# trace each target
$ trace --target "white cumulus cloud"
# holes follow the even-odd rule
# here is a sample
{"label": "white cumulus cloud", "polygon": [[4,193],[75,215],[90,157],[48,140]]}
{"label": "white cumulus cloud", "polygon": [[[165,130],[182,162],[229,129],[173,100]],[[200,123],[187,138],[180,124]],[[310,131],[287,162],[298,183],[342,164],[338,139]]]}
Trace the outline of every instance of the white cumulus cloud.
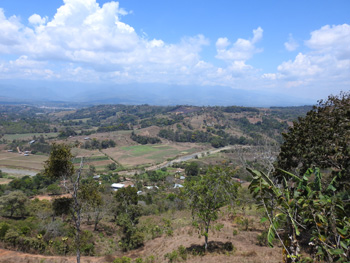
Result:
{"label": "white cumulus cloud", "polygon": [[330,54],[335,55],[337,59],[350,59],[350,24],[344,24],[342,25],[335,25],[333,26],[327,25],[318,30],[311,32],[311,38],[306,41],[306,45],[312,49],[319,52],[324,54],[326,53]]}
{"label": "white cumulus cloud", "polygon": [[292,60],[285,62],[278,66],[278,70],[283,76],[287,77],[302,78],[306,76],[313,77],[315,81],[322,79],[334,80],[335,77],[346,79],[349,79],[350,75],[350,25],[344,24],[345,25],[331,26],[327,25],[318,30],[311,32],[311,38],[305,42],[310,49],[310,51],[305,53],[299,53],[293,61]]}
{"label": "white cumulus cloud", "polygon": [[[149,40],[143,36],[138,36],[133,27],[121,21],[121,17],[129,13],[120,7],[118,2],[108,2],[101,6],[94,0],[65,0],[63,5],[57,9],[56,13],[50,21],[45,17],[34,14],[27,19],[34,28],[26,27],[15,17],[6,18],[2,9],[0,9],[0,52],[13,54],[31,61],[37,60],[46,62],[61,73],[56,75],[64,78],[65,70],[71,70],[70,62],[78,69],[78,73],[94,70],[96,79],[108,79],[114,77],[119,81],[121,77],[127,80],[146,81],[150,79],[167,82],[166,76],[175,80],[182,80],[178,75],[191,76],[190,72],[199,70],[197,66],[201,61],[199,53],[204,45],[208,45],[209,41],[202,35],[184,38],[179,43],[173,44],[166,43],[160,39]],[[162,72],[161,77],[156,75]]]}
{"label": "white cumulus cloud", "polygon": [[[123,16],[132,13],[121,8],[118,2],[110,1],[100,6],[95,0],[64,0],[52,18],[33,14],[24,23],[16,16],[6,17],[3,9],[0,8],[0,78],[21,78],[62,80],[88,82],[149,82],[206,85],[220,85],[240,88],[259,87],[266,85],[277,89],[286,83],[285,87],[300,87],[305,84],[314,85],[331,83],[343,87],[349,82],[350,62],[350,25],[327,25],[312,32],[309,39],[304,42],[307,51],[299,52],[296,57],[280,63],[275,73],[263,73],[247,63],[256,54],[264,50],[258,46],[263,37],[263,29],[259,27],[253,30],[250,39],[239,38],[231,41],[225,36],[218,38],[215,44],[216,50],[215,58],[221,60],[212,62],[203,60],[201,53],[206,46],[210,45],[210,41],[203,35],[184,37],[175,43],[169,43],[158,37],[149,39],[146,32],[141,32],[123,21]],[[290,51],[296,50],[299,45],[291,34],[284,47]],[[217,61],[221,66],[216,66]]]}
{"label": "white cumulus cloud", "polygon": [[[25,75],[33,74],[30,78],[42,78],[47,71],[47,78],[66,80],[86,81],[139,82],[158,82],[163,83],[225,85],[234,86],[236,81],[240,78],[248,79],[251,74],[255,74],[252,66],[245,64],[247,60],[260,50],[254,46],[261,40],[263,31],[260,27],[254,30],[252,38],[247,40],[240,38],[232,45],[227,38],[219,38],[216,44],[218,52],[217,57],[228,62],[227,66],[219,70],[209,62],[203,60],[200,54],[204,46],[209,45],[209,41],[205,36],[201,35],[182,38],[178,43],[167,43],[160,39],[148,39],[147,34],[138,34],[132,26],[123,22],[121,18],[129,13],[120,7],[118,2],[107,2],[101,6],[94,0],[64,0],[63,5],[58,8],[52,20],[34,13],[28,18],[29,26],[22,24],[16,16],[7,18],[0,8],[0,53],[18,56],[17,60],[2,62],[0,69],[0,77],[13,77],[16,73],[15,67],[18,67],[18,77],[23,77],[23,70],[27,71]],[[32,69],[37,68],[37,72],[23,65],[32,65]],[[12,74],[1,74],[6,71]]]}
{"label": "white cumulus cloud", "polygon": [[2,46],[1,50],[0,48],[0,54],[1,52],[8,53],[5,51],[8,51],[11,46],[20,44],[20,39],[19,30],[20,30],[22,26],[19,21],[19,19],[15,16],[13,16],[7,19],[5,16],[4,11],[1,7],[0,9],[0,47]]}
{"label": "white cumulus cloud", "polygon": [[281,85],[289,89],[293,89],[300,92],[315,92],[320,90],[337,92],[341,90],[346,91],[349,89],[350,81],[350,25],[344,24],[331,26],[327,25],[310,33],[310,39],[305,41],[305,45],[310,50],[298,53],[295,58],[281,63],[277,69],[279,73],[267,73],[261,76],[265,79],[274,80]]}
{"label": "white cumulus cloud", "polygon": [[230,43],[227,38],[219,38],[216,43],[217,53],[216,58],[221,59],[227,61],[245,61],[251,58],[254,54],[263,51],[260,49],[255,47],[255,44],[261,40],[263,35],[263,29],[259,27],[253,31],[253,38],[249,40],[240,38],[230,47]]}
{"label": "white cumulus cloud", "polygon": [[316,74],[321,72],[322,70],[319,65],[318,66],[315,62],[315,58],[311,56],[305,55],[301,53],[299,53],[296,57],[294,61],[290,61],[284,62],[280,65],[278,66],[278,70],[281,74],[298,77],[302,77],[316,75]]}
{"label": "white cumulus cloud", "polygon": [[36,14],[34,14],[28,18],[29,23],[33,24],[34,25],[41,25],[46,23],[48,18],[47,17],[43,17],[43,19],[40,15]]}

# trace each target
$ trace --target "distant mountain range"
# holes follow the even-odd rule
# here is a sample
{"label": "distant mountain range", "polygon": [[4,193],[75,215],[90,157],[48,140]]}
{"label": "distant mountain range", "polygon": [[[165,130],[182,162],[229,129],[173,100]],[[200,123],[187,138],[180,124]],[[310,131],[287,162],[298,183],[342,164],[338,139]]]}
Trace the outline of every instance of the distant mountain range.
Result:
{"label": "distant mountain range", "polygon": [[154,84],[141,84],[109,85],[94,85],[90,84],[84,85],[71,82],[46,82],[28,81],[18,82],[14,83],[0,83],[0,103],[4,104],[15,103],[24,103],[31,104],[55,102],[67,103],[92,104],[133,104],[168,105],[225,106],[229,105],[261,107],[278,106],[297,106],[315,104],[314,100],[294,97],[268,92],[234,89],[228,87],[216,86],[185,86]]}

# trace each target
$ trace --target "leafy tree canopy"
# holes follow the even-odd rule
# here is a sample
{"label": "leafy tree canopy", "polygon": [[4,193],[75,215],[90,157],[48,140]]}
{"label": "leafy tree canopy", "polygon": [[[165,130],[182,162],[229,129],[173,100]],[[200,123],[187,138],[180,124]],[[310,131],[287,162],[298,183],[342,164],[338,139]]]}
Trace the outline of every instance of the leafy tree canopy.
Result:
{"label": "leafy tree canopy", "polygon": [[[278,157],[277,167],[299,174],[304,174],[308,168],[317,166],[324,169],[326,168],[330,169],[335,173],[341,172],[343,176],[343,180],[350,177],[350,93],[342,93],[337,96],[329,96],[327,101],[320,101],[318,105],[308,112],[306,116],[298,119],[289,130],[287,133],[283,134],[285,141],[281,147],[281,151]],[[276,176],[281,180],[282,174]]]}
{"label": "leafy tree canopy", "polygon": [[51,148],[51,150],[49,158],[45,163],[45,174],[53,178],[59,178],[63,177],[72,176],[74,173],[74,167],[72,162],[73,156],[71,153],[69,146],[68,146],[64,144],[56,144],[54,143]]}
{"label": "leafy tree canopy", "polygon": [[188,164],[185,168],[185,172],[187,176],[197,176],[199,173],[199,167],[198,163],[194,162],[192,162]]}
{"label": "leafy tree canopy", "polygon": [[208,235],[211,224],[218,219],[218,213],[220,208],[230,203],[237,195],[238,184],[233,179],[234,174],[235,172],[229,168],[224,168],[217,166],[208,168],[207,173],[199,178],[199,180],[188,180],[185,184],[184,194],[188,199],[190,208],[193,214],[197,219],[196,221],[200,230],[202,230],[202,234],[205,238],[205,249],[207,249],[208,243]]}
{"label": "leafy tree canopy", "polygon": [[9,214],[10,217],[12,217],[16,214],[23,216],[25,213],[25,205],[28,200],[27,196],[21,191],[13,191],[6,195],[0,197],[0,211],[4,212]]}
{"label": "leafy tree canopy", "polygon": [[136,225],[138,224],[141,213],[141,208],[137,205],[138,201],[137,189],[131,186],[118,190],[115,196],[117,203],[118,207],[116,212],[118,217],[117,223],[122,229],[123,235],[120,243],[119,244],[123,249],[125,251],[129,249],[137,248],[143,245],[144,236],[139,230]]}

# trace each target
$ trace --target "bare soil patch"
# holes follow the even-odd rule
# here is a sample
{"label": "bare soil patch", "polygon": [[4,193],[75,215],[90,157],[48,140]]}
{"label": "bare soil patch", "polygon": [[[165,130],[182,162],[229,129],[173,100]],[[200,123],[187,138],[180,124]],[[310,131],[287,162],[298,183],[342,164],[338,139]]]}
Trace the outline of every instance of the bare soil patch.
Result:
{"label": "bare soil patch", "polygon": [[[52,256],[36,255],[24,253],[2,249],[0,249],[0,263],[72,263],[76,262],[76,257],[72,256],[67,257],[59,256]],[[82,257],[80,262],[87,263],[104,263],[106,262],[104,257]]]}
{"label": "bare soil patch", "polygon": [[[221,231],[210,231],[209,236],[209,252],[200,254],[190,252],[194,249],[203,252],[204,237],[200,236],[198,230],[190,226],[190,215],[185,213],[185,211],[178,211],[172,217],[172,225],[174,229],[172,236],[163,234],[162,236],[145,242],[144,247],[124,253],[120,251],[112,252],[110,256],[94,257],[83,257],[81,262],[100,263],[112,262],[117,257],[127,256],[134,259],[154,257],[156,262],[168,262],[164,255],[178,249],[179,246],[184,246],[188,252],[188,256],[187,260],[182,262],[200,263],[202,262],[213,263],[236,262],[266,263],[267,262],[275,263],[282,262],[282,251],[280,247],[271,248],[258,245],[257,237],[261,232],[259,221],[255,216],[246,216],[251,222],[247,231],[241,230],[239,225],[235,224],[232,216],[226,216],[217,222],[223,224]],[[75,262],[75,257],[33,255],[24,253],[0,249],[0,263],[37,263],[41,262],[50,263],[68,263]],[[150,216],[143,219],[144,223],[161,224],[163,216]],[[231,242],[233,246],[233,250],[226,249],[224,244],[230,244]],[[232,233],[235,229],[237,234]]]}
{"label": "bare soil patch", "polygon": [[4,178],[0,178],[0,185],[1,185],[7,184],[13,180],[5,178]]}
{"label": "bare soil patch", "polygon": [[144,136],[153,137],[157,137],[161,128],[156,126],[149,126],[151,127],[144,128],[137,130],[136,129],[136,134]]}
{"label": "bare soil patch", "polygon": [[85,138],[96,139],[100,141],[105,140],[113,140],[115,141],[117,146],[119,147],[123,146],[136,145],[137,143],[130,139],[131,130],[126,130],[128,131],[119,131],[100,133],[96,133],[89,136],[76,136],[68,138],[67,137],[67,142],[73,143],[77,141],[82,145],[86,142]]}
{"label": "bare soil patch", "polygon": [[[212,247],[211,251],[202,256],[198,256],[190,255],[186,262],[196,263],[205,262],[211,263],[232,262],[250,262],[255,263],[278,262],[282,262],[281,253],[281,248],[278,247],[272,248],[260,246],[257,243],[257,235],[261,233],[260,231],[240,231],[236,225],[231,222],[227,217],[226,220],[219,220],[224,226],[221,231],[211,231],[209,234],[209,249],[211,245]],[[148,241],[144,247],[130,252],[126,255],[133,258],[142,257],[144,258],[152,256],[156,257],[156,262],[167,262],[164,256],[168,253],[170,253],[182,245],[188,250],[190,250],[194,248],[201,249],[204,244],[204,237],[200,236],[197,230],[190,226],[186,226],[174,230],[173,236],[164,236]],[[213,248],[213,246],[221,246],[227,242],[232,242],[234,249],[232,252]],[[238,231],[238,235],[233,235],[234,228]]]}
{"label": "bare soil patch", "polygon": [[32,199],[37,199],[41,201],[44,200],[48,200],[48,201],[58,198],[71,197],[71,195],[69,194],[64,194],[62,195],[38,195],[33,197]]}
{"label": "bare soil patch", "polygon": [[205,120],[207,119],[206,116],[202,115],[197,115],[193,117],[190,120],[190,122],[193,128],[196,129],[201,129],[203,125],[204,121]]}
{"label": "bare soil patch", "polygon": [[262,122],[262,118],[260,117],[249,117],[247,118],[250,123],[255,124],[259,122]]}

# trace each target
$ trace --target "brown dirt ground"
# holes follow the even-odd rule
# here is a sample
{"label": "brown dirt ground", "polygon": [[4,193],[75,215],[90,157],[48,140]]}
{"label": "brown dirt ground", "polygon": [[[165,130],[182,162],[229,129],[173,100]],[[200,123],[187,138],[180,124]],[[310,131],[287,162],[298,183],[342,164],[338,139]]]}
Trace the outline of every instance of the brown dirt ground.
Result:
{"label": "brown dirt ground", "polygon": [[151,126],[149,127],[140,129],[136,131],[136,134],[144,136],[155,137],[157,137],[158,134],[161,129],[160,127],[155,126]]}
{"label": "brown dirt ground", "polygon": [[203,125],[205,119],[206,120],[207,120],[207,116],[203,115],[197,115],[193,117],[190,120],[190,122],[194,129],[201,129]]}
{"label": "brown dirt ground", "polygon": [[262,118],[260,117],[249,117],[247,118],[250,123],[255,124],[260,121],[261,122],[262,122]]}
{"label": "brown dirt ground", "polygon": [[39,199],[40,201],[43,200],[51,200],[56,198],[71,197],[71,195],[69,194],[65,194],[61,195],[38,195],[33,197],[32,199]]}
{"label": "brown dirt ground", "polygon": [[0,185],[5,184],[7,184],[12,181],[11,179],[1,178],[0,181]]}
{"label": "brown dirt ground", "polygon": [[85,142],[84,138],[88,137],[91,139],[95,138],[100,141],[103,140],[107,139],[111,139],[115,141],[117,146],[117,147],[124,146],[136,145],[137,143],[130,139],[130,135],[131,131],[117,131],[113,132],[98,133],[88,136],[76,136],[68,138],[67,137],[67,142],[74,143],[72,142],[78,141],[81,145],[85,143]]}
{"label": "brown dirt ground", "polygon": [[[233,252],[228,252],[216,251],[208,253],[203,256],[197,256],[189,255],[186,262],[195,263],[224,263],[228,262],[239,263],[245,262],[248,263],[277,263],[282,262],[282,249],[278,247],[272,248],[264,247],[257,245],[257,236],[261,232],[255,229],[254,223],[249,231],[238,231],[238,235],[233,235],[233,229],[238,229],[237,225],[233,224],[231,219],[219,220],[224,226],[222,230],[209,233],[209,241],[218,244],[220,243],[231,242],[235,248]],[[185,226],[174,230],[173,236],[162,236],[146,242],[144,247],[126,253],[116,252],[114,255],[101,257],[83,257],[81,262],[92,263],[101,263],[112,262],[114,258],[125,256],[135,259],[140,257],[144,259],[151,256],[155,256],[155,262],[169,262],[164,256],[169,253],[177,249],[180,245],[189,248],[203,245],[204,241],[203,237],[198,236],[198,231],[189,226]],[[65,257],[61,256],[51,256],[35,255],[2,249],[0,249],[0,263],[72,263],[76,261],[74,256]]]}

